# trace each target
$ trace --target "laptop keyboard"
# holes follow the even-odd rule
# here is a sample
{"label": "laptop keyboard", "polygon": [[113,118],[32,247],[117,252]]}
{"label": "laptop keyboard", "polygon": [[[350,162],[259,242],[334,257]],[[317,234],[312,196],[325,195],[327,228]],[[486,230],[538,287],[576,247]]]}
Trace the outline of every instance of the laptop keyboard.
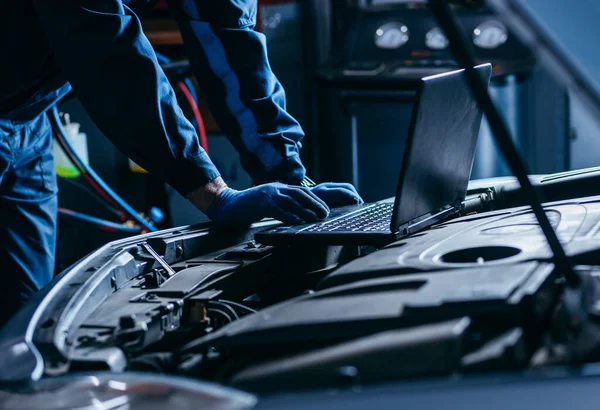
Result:
{"label": "laptop keyboard", "polygon": [[302,231],[307,232],[334,232],[339,231],[362,232],[373,232],[390,231],[390,227],[393,208],[393,203],[386,203],[382,204],[378,204],[363,211],[357,212],[346,217],[342,217],[335,220],[313,225]]}

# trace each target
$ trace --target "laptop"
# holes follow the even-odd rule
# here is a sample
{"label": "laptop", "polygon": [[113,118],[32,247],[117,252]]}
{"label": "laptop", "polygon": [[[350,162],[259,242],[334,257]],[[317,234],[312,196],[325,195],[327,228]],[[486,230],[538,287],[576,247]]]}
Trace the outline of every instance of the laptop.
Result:
{"label": "laptop", "polygon": [[[255,241],[267,245],[277,245],[296,243],[338,245],[364,245],[379,246],[389,243],[455,216],[460,210],[462,202],[465,198],[473,164],[477,140],[482,119],[482,112],[468,86],[464,69],[421,78],[418,89],[403,157],[398,160],[400,171],[395,197],[377,202],[333,209],[329,217],[319,222],[292,226],[278,226],[255,234]],[[474,67],[488,85],[491,77],[491,63]]]}

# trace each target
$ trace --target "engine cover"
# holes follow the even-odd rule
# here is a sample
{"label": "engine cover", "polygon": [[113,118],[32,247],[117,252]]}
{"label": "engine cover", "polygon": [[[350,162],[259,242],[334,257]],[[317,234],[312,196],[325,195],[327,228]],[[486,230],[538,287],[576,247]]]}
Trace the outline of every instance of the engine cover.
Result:
{"label": "engine cover", "polygon": [[[532,212],[527,208],[516,208],[507,210],[463,217],[394,243],[379,251],[345,265],[322,280],[318,289],[324,289],[358,281],[363,279],[418,272],[428,272],[480,267],[506,266],[531,261],[546,261],[552,258],[551,252]],[[600,215],[600,197],[591,197],[545,205],[546,212],[568,254],[580,263],[594,263],[586,258],[600,249],[598,242]]]}

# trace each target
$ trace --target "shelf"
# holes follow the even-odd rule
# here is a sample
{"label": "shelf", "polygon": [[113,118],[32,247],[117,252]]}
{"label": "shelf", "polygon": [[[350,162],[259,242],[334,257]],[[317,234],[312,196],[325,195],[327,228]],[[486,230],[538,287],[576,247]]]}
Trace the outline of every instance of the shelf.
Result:
{"label": "shelf", "polygon": [[151,44],[155,46],[170,46],[175,45],[180,46],[184,44],[179,30],[175,22],[171,19],[167,17],[157,18],[145,19],[142,23],[143,29]]}

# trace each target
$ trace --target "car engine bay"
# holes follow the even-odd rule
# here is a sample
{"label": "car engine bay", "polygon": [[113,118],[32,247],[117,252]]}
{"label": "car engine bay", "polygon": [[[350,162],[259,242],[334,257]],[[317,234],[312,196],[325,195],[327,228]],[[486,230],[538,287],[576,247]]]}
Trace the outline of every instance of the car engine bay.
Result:
{"label": "car engine bay", "polygon": [[[264,246],[252,240],[255,233],[278,224],[267,220],[240,231],[219,231],[203,226],[174,229],[111,243],[80,261],[55,280],[29,324],[31,341],[43,363],[34,366],[41,377],[97,371],[157,373],[196,379],[259,394],[288,391],[366,386],[384,382],[514,371],[532,372],[548,366],[590,362],[599,354],[597,333],[593,319],[598,315],[599,274],[600,196],[590,196],[545,203],[545,210],[582,281],[584,309],[589,320],[584,332],[573,337],[565,312],[565,280],[554,265],[549,247],[530,209],[515,202],[513,179],[473,183],[461,216],[378,249],[364,247],[314,246],[304,249],[294,246]],[[572,181],[570,193],[593,188],[599,170],[536,179],[549,198],[559,191],[554,184]],[[27,366],[5,343],[3,367]]]}

